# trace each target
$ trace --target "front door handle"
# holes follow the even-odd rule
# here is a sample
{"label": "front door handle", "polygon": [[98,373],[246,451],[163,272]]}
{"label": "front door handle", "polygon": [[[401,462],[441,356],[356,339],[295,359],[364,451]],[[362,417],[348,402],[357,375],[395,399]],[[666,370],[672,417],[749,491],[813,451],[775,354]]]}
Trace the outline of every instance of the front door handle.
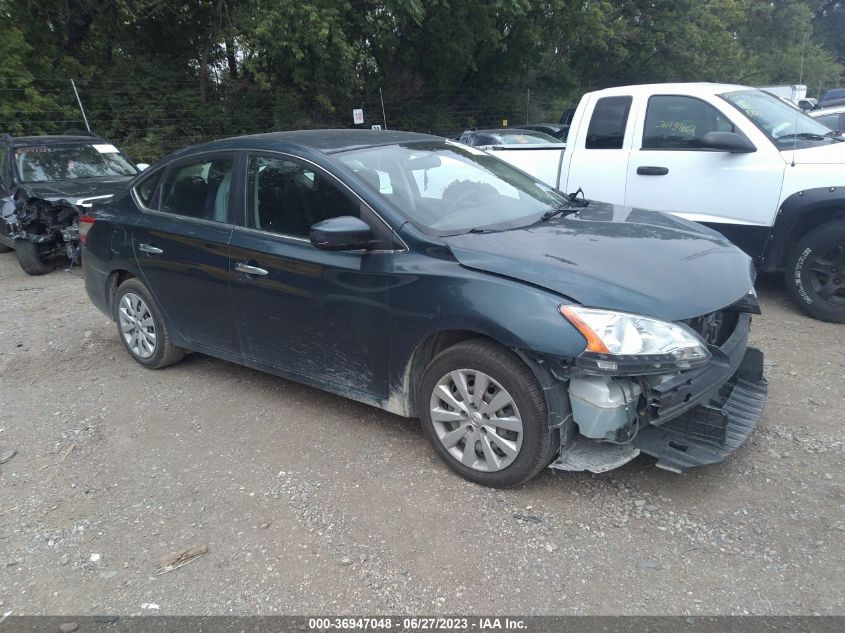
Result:
{"label": "front door handle", "polygon": [[150,244],[144,243],[140,243],[138,247],[139,250],[150,254],[162,254],[163,250]]}
{"label": "front door handle", "polygon": [[641,166],[637,168],[637,175],[656,176],[660,176],[669,174],[669,169],[665,167],[655,166]]}
{"label": "front door handle", "polygon": [[234,268],[236,271],[244,273],[248,275],[252,275],[265,276],[269,273],[267,270],[241,262],[236,264]]}

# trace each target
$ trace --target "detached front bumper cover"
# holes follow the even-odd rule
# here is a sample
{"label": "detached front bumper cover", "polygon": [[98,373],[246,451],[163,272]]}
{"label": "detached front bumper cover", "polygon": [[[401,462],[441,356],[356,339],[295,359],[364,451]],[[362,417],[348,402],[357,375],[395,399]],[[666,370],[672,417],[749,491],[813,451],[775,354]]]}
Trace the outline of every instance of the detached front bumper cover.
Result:
{"label": "detached front bumper cover", "polygon": [[741,315],[735,331],[721,348],[714,348],[714,357],[706,366],[659,385],[651,394],[649,404],[653,418],[652,424],[641,429],[634,443],[637,449],[658,458],[657,466],[674,472],[684,472],[692,467],[720,462],[745,442],[756,427],[764,409],[768,394],[767,383],[763,375],[763,354],[759,349],[746,347],[751,316]]}

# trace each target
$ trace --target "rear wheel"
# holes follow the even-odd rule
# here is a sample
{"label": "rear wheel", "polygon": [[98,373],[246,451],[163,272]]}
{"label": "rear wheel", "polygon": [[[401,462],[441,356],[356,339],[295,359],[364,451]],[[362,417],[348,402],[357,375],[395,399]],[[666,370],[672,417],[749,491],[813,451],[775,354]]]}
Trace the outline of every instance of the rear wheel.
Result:
{"label": "rear wheel", "polygon": [[22,239],[16,240],[15,250],[18,261],[22,269],[29,275],[41,275],[51,272],[55,267],[55,263],[46,258],[43,253],[44,249],[41,245]]}
{"label": "rear wheel", "polygon": [[417,401],[424,432],[435,450],[449,466],[466,478],[482,485],[499,488],[517,486],[530,480],[551,462],[555,448],[554,433],[548,429],[547,409],[543,392],[529,368],[514,353],[483,339],[475,339],[457,344],[436,356],[424,373],[420,384]]}
{"label": "rear wheel", "polygon": [[181,361],[186,352],[173,344],[169,331],[161,315],[160,309],[144,285],[135,278],[124,281],[119,287],[115,296],[114,315],[120,338],[124,346],[136,362],[151,369],[160,369]]}
{"label": "rear wheel", "polygon": [[798,240],[789,252],[786,263],[785,278],[787,288],[793,300],[809,315],[822,320],[839,323],[845,323],[845,220],[838,220],[820,226],[808,232]]}

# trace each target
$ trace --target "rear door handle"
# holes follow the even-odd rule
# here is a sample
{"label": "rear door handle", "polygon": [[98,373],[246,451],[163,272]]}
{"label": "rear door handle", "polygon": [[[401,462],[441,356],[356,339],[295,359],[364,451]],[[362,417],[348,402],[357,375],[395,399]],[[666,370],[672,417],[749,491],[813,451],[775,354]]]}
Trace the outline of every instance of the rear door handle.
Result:
{"label": "rear door handle", "polygon": [[140,243],[138,247],[139,250],[150,254],[162,254],[163,250],[150,244],[144,243]]}
{"label": "rear door handle", "polygon": [[637,175],[656,176],[660,176],[669,174],[669,169],[665,167],[655,166],[641,166],[637,168]]}
{"label": "rear door handle", "polygon": [[252,275],[265,276],[269,273],[267,270],[241,262],[242,263],[237,263],[234,267],[236,271],[244,273],[248,275]]}

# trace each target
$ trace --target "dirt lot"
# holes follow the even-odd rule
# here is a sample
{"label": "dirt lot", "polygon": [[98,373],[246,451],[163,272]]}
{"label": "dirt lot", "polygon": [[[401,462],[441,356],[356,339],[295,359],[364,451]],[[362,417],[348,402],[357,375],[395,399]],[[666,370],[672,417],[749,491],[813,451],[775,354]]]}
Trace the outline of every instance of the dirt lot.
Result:
{"label": "dirt lot", "polygon": [[[547,472],[524,489],[492,492],[459,479],[438,460],[425,441],[416,422],[199,354],[160,373],[142,369],[122,350],[114,326],[88,302],[78,270],[27,278],[10,253],[0,256],[0,447],[18,451],[0,470],[0,613],[31,614],[461,613],[530,614],[845,614],[845,450],[845,326],[821,323],[802,316],[787,302],[777,280],[763,279],[760,290],[765,314],[754,321],[753,339],[766,353],[771,400],[760,426],[750,442],[726,463],[681,476],[659,470],[645,457],[604,476]],[[171,573],[155,575],[160,557],[197,545],[207,545],[208,554]]]}

